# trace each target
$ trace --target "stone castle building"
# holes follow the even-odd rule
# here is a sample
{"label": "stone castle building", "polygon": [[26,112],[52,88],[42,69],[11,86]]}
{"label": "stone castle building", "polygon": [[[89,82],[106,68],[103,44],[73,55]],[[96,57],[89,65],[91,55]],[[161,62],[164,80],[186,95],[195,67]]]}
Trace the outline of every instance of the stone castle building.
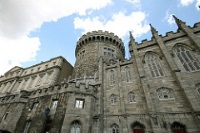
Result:
{"label": "stone castle building", "polygon": [[90,32],[84,35],[78,40],[75,52],[76,60],[74,67],[67,62],[63,57],[57,57],[33,66],[26,68],[15,67],[8,71],[0,79],[0,129],[7,130],[13,133],[113,133],[200,133],[200,23],[196,23],[193,27],[187,26],[185,23],[174,16],[178,27],[177,32],[168,32],[165,36],[159,35],[155,28],[151,26],[152,39],[148,41],[144,39],[139,45],[134,39],[130,32],[129,52],[131,56],[129,60],[125,60],[125,49],[122,40],[117,36],[112,33],[100,31],[96,31]]}

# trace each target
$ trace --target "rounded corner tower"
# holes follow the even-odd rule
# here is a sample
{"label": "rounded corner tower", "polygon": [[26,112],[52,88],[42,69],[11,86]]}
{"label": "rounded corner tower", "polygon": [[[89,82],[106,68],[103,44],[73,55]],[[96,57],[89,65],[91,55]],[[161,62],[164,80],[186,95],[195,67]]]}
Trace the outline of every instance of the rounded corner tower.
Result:
{"label": "rounded corner tower", "polygon": [[125,56],[125,50],[124,45],[121,39],[113,33],[108,32],[99,30],[100,31],[95,31],[89,32],[83,35],[77,42],[76,48],[75,51],[76,60],[74,68],[74,74],[72,75],[80,76],[78,77],[86,75],[89,76],[93,76],[98,69],[98,63],[100,58],[103,58],[104,61],[107,61],[111,59],[116,59],[123,60]]}

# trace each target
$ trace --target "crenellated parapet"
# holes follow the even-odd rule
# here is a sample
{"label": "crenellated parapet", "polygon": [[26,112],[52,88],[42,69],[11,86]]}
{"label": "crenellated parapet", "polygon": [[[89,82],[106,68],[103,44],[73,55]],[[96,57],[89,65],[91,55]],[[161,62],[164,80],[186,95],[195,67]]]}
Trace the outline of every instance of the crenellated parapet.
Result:
{"label": "crenellated parapet", "polygon": [[97,87],[94,86],[98,86],[93,83],[89,82],[83,82],[72,80],[68,82],[63,82],[59,84],[53,85],[55,86],[50,86],[46,88],[40,88],[36,90],[29,91],[25,90],[21,90],[19,93],[13,94],[10,93],[6,94],[0,96],[0,104],[6,104],[18,102],[26,102],[31,98],[36,98],[44,96],[46,96],[63,93],[76,93],[80,94],[89,95],[95,96],[97,91]]}
{"label": "crenellated parapet", "polygon": [[99,41],[104,42],[108,42],[119,48],[123,54],[124,55],[125,55],[125,51],[124,44],[120,38],[116,35],[113,34],[115,33],[111,33],[107,31],[97,30],[99,31],[95,31],[89,32],[83,35],[77,42],[76,50],[75,51],[75,55],[77,56],[78,51],[85,45],[86,45],[91,42]]}

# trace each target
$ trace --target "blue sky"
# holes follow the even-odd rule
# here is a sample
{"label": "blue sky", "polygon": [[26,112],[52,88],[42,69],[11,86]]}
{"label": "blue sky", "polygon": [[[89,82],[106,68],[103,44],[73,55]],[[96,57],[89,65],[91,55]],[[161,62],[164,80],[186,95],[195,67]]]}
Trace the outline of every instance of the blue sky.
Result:
{"label": "blue sky", "polygon": [[[200,0],[72,0],[20,0],[16,1],[12,0],[0,0],[0,59],[1,63],[0,68],[0,75],[1,75],[13,67],[18,66],[25,68],[30,66],[50,59],[58,56],[62,56],[68,60],[73,66],[75,62],[75,57],[74,53],[77,41],[84,33],[95,30],[100,30],[113,32],[122,39],[127,49],[129,38],[129,32],[130,30],[138,43],[145,39],[150,40],[151,36],[149,25],[150,23],[158,30],[159,34],[165,35],[166,32],[171,31],[176,31],[177,27],[171,15],[173,14],[183,21],[185,21],[187,25],[193,26],[193,24],[200,21],[200,8],[199,10]],[[126,58],[130,57],[126,48]]]}

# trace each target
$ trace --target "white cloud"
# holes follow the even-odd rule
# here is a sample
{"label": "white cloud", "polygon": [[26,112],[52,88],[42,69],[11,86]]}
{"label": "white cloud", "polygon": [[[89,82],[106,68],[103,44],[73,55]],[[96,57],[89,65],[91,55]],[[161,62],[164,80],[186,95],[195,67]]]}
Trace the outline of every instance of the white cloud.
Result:
{"label": "white cloud", "polygon": [[188,6],[194,2],[196,2],[195,7],[196,5],[196,9],[200,11],[200,0],[179,0],[179,4],[182,6]]}
{"label": "white cloud", "polygon": [[197,10],[199,10],[200,12],[200,0],[197,0],[196,6]]}
{"label": "white cloud", "polygon": [[25,62],[31,60],[32,58],[33,60],[36,55],[36,53],[39,49],[40,43],[39,38],[30,38],[26,36],[11,40],[10,38],[0,37],[1,42],[0,45],[1,52],[0,53],[1,66],[0,67],[0,72],[2,72],[1,75],[2,73],[7,71],[14,66],[18,65],[19,67],[21,62]]}
{"label": "white cloud", "polygon": [[133,12],[129,15],[126,16],[123,12],[119,12],[119,13],[113,15],[111,19],[111,20],[106,21],[104,18],[103,20],[98,17],[82,19],[79,17],[75,18],[74,23],[75,29],[82,29],[84,33],[95,30],[100,30],[109,31],[114,33],[120,37],[122,38],[126,35],[130,33],[128,32],[131,30],[133,35],[135,38],[140,36],[144,33],[146,33],[149,29],[149,25],[147,24],[145,19],[146,17],[145,13],[141,12]]}
{"label": "white cloud", "polygon": [[128,2],[135,4],[135,3],[139,3],[141,1],[139,0],[125,0]]}
{"label": "white cloud", "polygon": [[[112,0],[86,0],[82,1],[78,0],[22,0],[15,1],[11,0],[0,0],[0,35],[1,39],[0,48],[1,52],[0,53],[0,58],[2,65],[0,65],[0,74],[3,74],[8,66],[12,67],[15,65],[20,65],[21,63],[35,58],[36,53],[39,49],[40,43],[38,38],[32,38],[28,36],[30,32],[40,28],[44,22],[56,21],[61,18],[76,13],[80,15],[86,15],[87,11],[96,10],[100,9],[104,7],[109,4],[111,4]],[[23,49],[23,51],[20,50]]]}
{"label": "white cloud", "polygon": [[175,23],[173,16],[175,14],[170,14],[169,11],[166,11],[165,20],[167,20],[167,22],[171,25]]}
{"label": "white cloud", "polygon": [[195,0],[180,0],[179,3],[180,1],[180,5],[185,6],[187,6],[193,3]]}

